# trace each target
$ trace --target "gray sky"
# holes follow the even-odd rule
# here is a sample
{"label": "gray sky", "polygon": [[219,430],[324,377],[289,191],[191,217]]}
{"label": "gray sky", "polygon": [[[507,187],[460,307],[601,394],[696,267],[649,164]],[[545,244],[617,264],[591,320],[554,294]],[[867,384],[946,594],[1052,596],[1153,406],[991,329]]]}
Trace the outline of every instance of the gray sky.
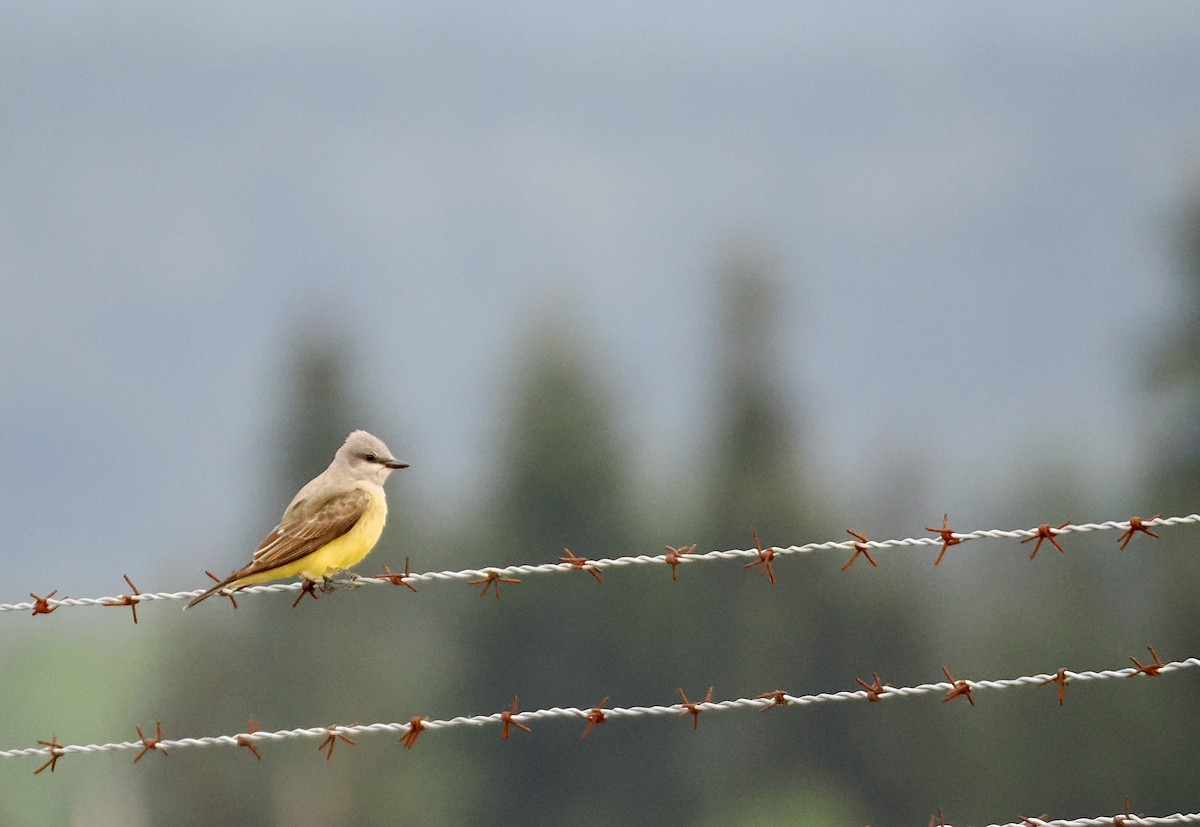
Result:
{"label": "gray sky", "polygon": [[130,4],[28,4],[7,9],[0,40],[0,508],[15,598],[41,583],[85,594],[115,589],[122,571],[156,571],[155,589],[198,586],[193,577],[150,561],[195,556],[203,566],[233,566],[244,553],[217,546],[270,522],[255,494],[272,461],[262,437],[279,419],[277,374],[297,327],[322,317],[349,328],[378,432],[414,469],[394,491],[447,509],[471,500],[491,472],[512,358],[529,326],[548,314],[573,327],[608,374],[643,474],[695,451],[710,408],[715,263],[728,246],[750,240],[774,255],[786,286],[775,323],[778,368],[810,423],[805,435],[826,485],[850,496],[881,454],[945,458],[932,492],[978,494],[1031,464],[1020,452],[1049,439],[1111,486],[1134,474],[1147,403],[1128,391],[1172,315],[1172,220],[1200,179],[1200,6],[1189,3],[838,4],[824,9],[793,4],[521,4]]}

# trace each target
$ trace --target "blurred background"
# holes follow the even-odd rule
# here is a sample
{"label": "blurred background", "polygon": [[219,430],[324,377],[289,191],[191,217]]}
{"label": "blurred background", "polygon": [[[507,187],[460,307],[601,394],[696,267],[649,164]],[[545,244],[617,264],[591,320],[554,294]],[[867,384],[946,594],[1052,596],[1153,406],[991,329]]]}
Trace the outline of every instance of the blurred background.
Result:
{"label": "blurred background", "polygon": [[[193,589],[245,562],[298,486],[324,468],[349,429],[367,427],[413,466],[388,482],[392,519],[362,572],[552,561],[567,547],[589,557],[662,552],[664,544],[720,548],[844,539],[848,527],[877,538],[922,535],[946,513],[959,531],[1200,511],[1200,7],[1193,4],[798,4],[290,3],[172,5],[122,3],[10,5],[0,35],[0,515],[6,603],[51,591],[78,597],[145,591]],[[672,703],[680,686],[692,697],[838,691],[877,671],[891,685],[974,678],[1121,666],[1151,643],[1166,660],[1198,655],[1196,530],[1177,527],[1118,552],[1115,532],[1065,537],[1066,554],[992,541],[955,547],[936,570],[933,550],[879,552],[877,569],[831,554],[779,561],[777,587],[731,564],[611,571],[602,586],[583,575],[531,579],[494,600],[453,585],[336,593],[293,610],[287,596],[141,608],[137,627],[124,609],[0,616],[0,747],[127,740],[160,720],[167,738],[273,729],[497,712],[519,694],[522,708]],[[366,736],[326,761],[307,740],[262,746],[263,760],[229,749],[63,758],[53,777],[30,758],[0,765],[0,824],[875,824],[922,824],[940,807],[953,824],[1119,813],[1123,796],[1149,815],[1197,810],[1198,676],[1071,686],[1061,709],[1049,689],[980,694],[975,707],[928,698],[743,714],[608,723],[581,743],[581,725],[547,721],[505,743],[489,730],[428,733],[408,752],[391,736]]]}

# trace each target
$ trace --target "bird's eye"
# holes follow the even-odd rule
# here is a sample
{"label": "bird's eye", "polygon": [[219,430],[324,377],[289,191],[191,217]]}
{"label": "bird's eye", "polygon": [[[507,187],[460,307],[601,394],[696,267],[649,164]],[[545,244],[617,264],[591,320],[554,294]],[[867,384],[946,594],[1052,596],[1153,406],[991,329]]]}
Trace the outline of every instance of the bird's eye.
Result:
{"label": "bird's eye", "polygon": [[364,459],[369,462],[374,462],[378,460],[375,454],[369,452],[364,455]]}

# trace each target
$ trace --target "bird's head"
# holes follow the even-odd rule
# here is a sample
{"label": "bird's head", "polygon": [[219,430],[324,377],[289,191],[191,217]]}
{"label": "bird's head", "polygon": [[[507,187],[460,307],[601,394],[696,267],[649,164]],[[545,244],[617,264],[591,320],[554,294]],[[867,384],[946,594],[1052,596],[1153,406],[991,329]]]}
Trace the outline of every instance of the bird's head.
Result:
{"label": "bird's head", "polygon": [[340,463],[354,476],[359,479],[373,481],[382,485],[392,471],[408,467],[407,463],[395,459],[391,452],[380,439],[363,430],[356,430],[350,434],[335,456],[335,463]]}

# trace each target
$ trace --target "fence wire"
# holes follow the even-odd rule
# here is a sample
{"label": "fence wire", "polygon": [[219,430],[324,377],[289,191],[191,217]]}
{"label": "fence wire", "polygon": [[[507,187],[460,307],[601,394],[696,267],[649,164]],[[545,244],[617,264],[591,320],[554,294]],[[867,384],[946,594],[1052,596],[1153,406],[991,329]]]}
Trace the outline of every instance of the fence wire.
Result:
{"label": "fence wire", "polygon": [[[593,707],[554,707],[519,712],[515,697],[511,709],[495,713],[437,719],[415,716],[407,721],[311,727],[270,731],[259,730],[249,721],[245,733],[172,739],[164,737],[161,722],[150,735],[137,728],[139,739],[95,744],[58,744],[57,736],[34,747],[0,750],[0,758],[38,757],[44,761],[34,772],[55,771],[58,761],[68,756],[135,751],[135,764],[149,753],[210,746],[243,747],[261,760],[260,745],[296,739],[319,739],[318,748],[330,760],[338,743],[353,746],[355,736],[388,733],[399,735],[403,746],[413,748],[422,733],[458,727],[498,727],[502,738],[509,738],[513,727],[530,734],[536,724],[557,719],[575,720],[585,725],[580,738],[587,738],[600,725],[631,718],[664,716],[691,717],[691,726],[699,728],[701,717],[708,712],[741,711],[769,712],[778,707],[803,707],[841,701],[877,701],[944,693],[943,703],[961,698],[974,705],[973,692],[1054,685],[1061,704],[1068,684],[1139,676],[1155,677],[1200,666],[1200,656],[1165,662],[1150,648],[1154,660],[1120,669],[1057,672],[991,680],[955,679],[944,669],[947,681],[897,687],[886,685],[876,675],[872,684],[858,679],[860,689],[796,696],[777,690],[753,697],[711,701],[712,690],[701,700],[689,700],[680,689],[681,703],[607,708],[608,697]],[[1036,543],[1030,556],[1035,557],[1045,540],[1063,552],[1057,538],[1074,533],[1120,530],[1118,543],[1123,550],[1138,532],[1157,538],[1154,528],[1199,524],[1200,514],[1063,525],[1011,530],[990,529],[959,533],[946,527],[926,529],[938,536],[873,541],[853,531],[851,540],[762,548],[755,534],[755,548],[695,552],[695,546],[667,547],[666,554],[590,559],[567,552],[558,562],[444,571],[386,573],[367,577],[355,576],[333,580],[338,586],[399,585],[461,581],[494,589],[527,576],[583,570],[602,582],[601,571],[632,565],[670,565],[674,579],[677,566],[720,560],[752,559],[748,567],[758,567],[775,581],[771,563],[779,557],[831,551],[854,551],[844,569],[862,554],[875,566],[869,551],[905,547],[940,547],[935,566],[953,545],[980,539],[1009,539]],[[130,606],[136,616],[137,604],[157,601],[190,600],[204,591],[140,593],[127,575],[131,594],[89,598],[55,598],[56,590],[42,597],[31,593],[32,602],[0,603],[0,612],[32,611],[34,615],[51,613],[61,607]],[[1127,805],[1124,813],[1093,818],[1049,819],[1039,816],[986,827],[1071,827],[1200,824],[1200,813],[1176,813],[1160,817],[1130,814]],[[237,591],[236,595],[312,591],[312,583],[294,582],[257,585]],[[948,827],[938,813],[938,827]]]}
{"label": "fence wire", "polygon": [[[990,824],[985,827],[1115,827],[1135,827],[1141,825],[1172,825],[1200,823],[1200,812],[1192,813],[1177,813],[1165,816],[1147,816],[1121,813],[1110,816],[1070,819],[1053,819],[1045,820],[1034,817],[1026,817],[1020,821],[1001,824]],[[949,823],[943,827],[952,827]]]}
{"label": "fence wire", "polygon": [[533,724],[556,719],[581,720],[588,723],[582,737],[586,737],[599,724],[631,718],[671,716],[694,716],[693,724],[698,727],[703,713],[733,711],[767,711],[849,701],[882,701],[897,698],[946,693],[945,701],[964,696],[974,704],[972,692],[1053,685],[1061,689],[1069,684],[1134,677],[1143,674],[1156,677],[1200,666],[1200,658],[1192,657],[1177,661],[1159,662],[1156,655],[1153,664],[1098,671],[1072,671],[1064,669],[1055,673],[987,680],[956,680],[897,687],[876,682],[861,689],[795,696],[779,690],[752,697],[715,701],[707,700],[658,705],[605,708],[607,698],[593,708],[553,707],[523,712],[514,710],[437,720],[417,717],[401,722],[322,726],[271,731],[248,731],[235,734],[174,739],[162,738],[160,727],[155,738],[143,735],[139,740],[80,745],[39,742],[45,746],[0,750],[0,758],[40,757],[51,760],[65,756],[136,750],[139,759],[149,751],[169,752],[192,747],[257,745],[294,739],[322,739],[322,747],[340,737],[344,740],[363,735],[386,733],[399,734],[410,747],[421,733],[459,727],[500,726],[506,738],[510,725],[531,729]]}
{"label": "fence wire", "polygon": [[[822,552],[872,550],[899,548],[941,547],[942,555],[953,545],[980,539],[1007,539],[1025,542],[1036,540],[1034,555],[1044,539],[1057,546],[1057,538],[1069,534],[1121,530],[1122,549],[1134,533],[1156,528],[1200,524],[1200,513],[1190,515],[1078,524],[1067,523],[1057,526],[1043,525],[1035,528],[1011,530],[987,529],[960,533],[946,529],[927,529],[940,536],[879,540],[855,539],[779,547],[718,550],[696,553],[693,546],[669,547],[667,553],[594,559],[569,556],[552,563],[512,565],[450,571],[407,572],[333,579],[334,586],[392,585],[463,581],[488,588],[506,581],[531,576],[583,570],[599,575],[603,570],[637,565],[689,565],[720,560],[754,559],[768,564],[776,558]],[[75,598],[31,595],[32,601],[0,604],[0,612],[32,611],[36,614],[45,614],[63,607],[103,606],[128,606],[157,601],[189,600],[202,594],[203,588],[189,591],[134,593],[115,596]],[[303,581],[250,586],[236,591],[235,595],[287,593],[307,588]]]}

